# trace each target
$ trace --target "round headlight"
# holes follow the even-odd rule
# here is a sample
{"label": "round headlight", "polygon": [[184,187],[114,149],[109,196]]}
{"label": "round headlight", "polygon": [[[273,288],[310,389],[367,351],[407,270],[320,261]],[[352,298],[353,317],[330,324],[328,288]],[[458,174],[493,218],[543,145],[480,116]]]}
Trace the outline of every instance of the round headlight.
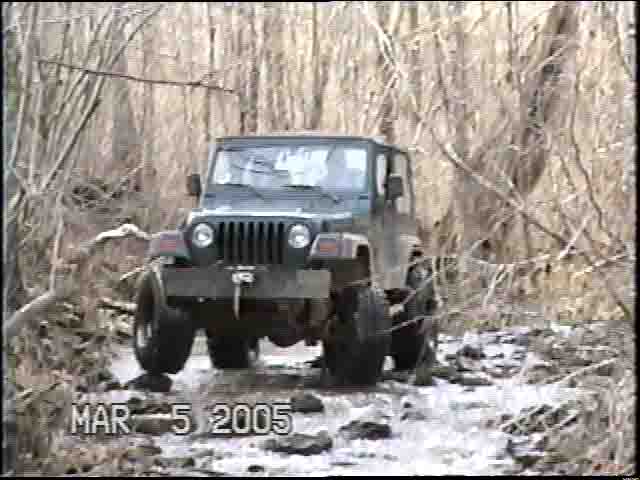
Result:
{"label": "round headlight", "polygon": [[304,225],[294,225],[290,230],[288,239],[288,243],[294,248],[304,248],[310,243],[311,237],[309,229]]}
{"label": "round headlight", "polygon": [[212,227],[205,223],[199,223],[194,229],[192,235],[192,241],[195,246],[201,248],[208,247],[213,242],[214,232]]}

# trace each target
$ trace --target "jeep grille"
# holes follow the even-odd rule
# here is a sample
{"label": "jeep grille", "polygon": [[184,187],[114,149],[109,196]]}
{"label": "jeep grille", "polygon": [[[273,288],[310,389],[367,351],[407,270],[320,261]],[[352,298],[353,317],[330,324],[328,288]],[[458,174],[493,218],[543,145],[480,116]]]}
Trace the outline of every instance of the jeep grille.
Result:
{"label": "jeep grille", "polygon": [[284,251],[286,239],[286,232],[285,223],[281,222],[255,221],[231,222],[220,222],[215,225],[216,230],[215,249],[216,260],[227,264],[244,265],[284,264]]}

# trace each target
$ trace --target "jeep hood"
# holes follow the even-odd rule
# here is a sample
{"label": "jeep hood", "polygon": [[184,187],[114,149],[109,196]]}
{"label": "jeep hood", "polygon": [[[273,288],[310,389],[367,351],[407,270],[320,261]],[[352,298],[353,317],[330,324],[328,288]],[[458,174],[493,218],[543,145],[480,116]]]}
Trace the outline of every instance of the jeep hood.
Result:
{"label": "jeep hood", "polygon": [[187,223],[191,223],[195,219],[201,217],[222,217],[231,216],[236,217],[240,216],[253,217],[276,217],[310,219],[345,220],[365,213],[368,209],[369,199],[356,196],[345,197],[340,195],[340,201],[336,203],[328,197],[316,193],[309,195],[283,196],[275,198],[253,196],[249,198],[237,196],[228,196],[212,198],[206,198],[201,207],[192,210]]}

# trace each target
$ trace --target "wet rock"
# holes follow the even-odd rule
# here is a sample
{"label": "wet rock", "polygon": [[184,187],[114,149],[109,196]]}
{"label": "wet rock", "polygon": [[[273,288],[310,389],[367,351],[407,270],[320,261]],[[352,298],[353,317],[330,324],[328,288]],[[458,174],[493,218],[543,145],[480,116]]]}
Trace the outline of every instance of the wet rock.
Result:
{"label": "wet rock", "polygon": [[404,421],[424,421],[428,420],[428,416],[422,411],[416,410],[408,410],[410,411],[405,411],[401,416],[401,420]]}
{"label": "wet rock", "polygon": [[489,378],[478,375],[466,373],[464,373],[459,375],[459,376],[454,383],[464,386],[474,387],[477,386],[490,386],[493,382]]}
{"label": "wet rock", "polygon": [[173,433],[172,427],[175,423],[174,419],[170,416],[148,415],[131,415],[130,423],[134,432],[152,435],[162,435],[166,433]]}
{"label": "wet rock", "polygon": [[437,364],[432,367],[431,372],[432,376],[435,377],[447,380],[450,380],[458,376],[458,372],[457,372],[455,367],[451,365],[445,364]]}
{"label": "wet rock", "polygon": [[510,335],[505,335],[500,338],[500,343],[507,344],[512,344],[516,343],[516,338],[514,335],[508,334]]}
{"label": "wet rock", "polygon": [[107,382],[111,381],[116,380],[115,376],[113,374],[109,369],[105,368],[99,371],[96,378],[97,382]]}
{"label": "wet rock", "polygon": [[514,418],[513,414],[506,413],[502,413],[496,417],[488,419],[485,423],[485,426],[488,428],[500,427]]}
{"label": "wet rock", "polygon": [[415,377],[413,383],[416,386],[434,386],[435,384],[432,374],[432,367],[428,365],[424,364],[420,364],[416,369],[415,373]]}
{"label": "wet rock", "polygon": [[96,391],[100,393],[123,389],[123,387],[119,381],[117,380],[112,380],[110,381],[102,382],[97,386]]}
{"label": "wet rock", "polygon": [[341,435],[348,439],[369,439],[373,440],[391,437],[391,428],[389,424],[390,418],[387,414],[381,411],[375,410],[364,415],[360,418],[352,421],[347,424],[340,427],[339,431]]}
{"label": "wet rock", "polygon": [[449,408],[454,411],[463,411],[481,408],[489,408],[490,406],[488,403],[480,401],[450,401],[449,404]]}
{"label": "wet rock", "polygon": [[195,459],[192,457],[177,457],[171,458],[159,457],[154,460],[155,465],[165,468],[186,468],[195,467]]}
{"label": "wet rock", "polygon": [[508,370],[506,370],[500,367],[487,367],[483,369],[483,371],[492,377],[497,378],[506,378],[510,376]]}
{"label": "wet rock", "polygon": [[166,375],[154,375],[147,373],[145,373],[125,384],[126,388],[144,391],[148,391],[162,393],[167,393],[171,390],[172,382],[171,378]]}
{"label": "wet rock", "polygon": [[333,466],[346,467],[359,465],[357,463],[347,459],[340,459],[338,460],[334,460],[329,464]]}
{"label": "wet rock", "polygon": [[497,352],[488,356],[489,359],[501,359],[505,357],[505,356],[504,352]]}
{"label": "wet rock", "polygon": [[526,347],[527,347],[531,344],[530,339],[528,335],[524,334],[519,334],[515,335],[515,341],[514,343],[519,346]]}
{"label": "wet rock", "polygon": [[169,414],[171,411],[171,406],[169,402],[163,400],[147,399],[143,399],[137,396],[133,396],[128,399],[126,403],[128,407],[129,411],[132,415],[143,414]]}
{"label": "wet rock", "polygon": [[451,361],[456,359],[458,355],[455,353],[449,352],[444,355],[444,359],[448,361]]}
{"label": "wet rock", "polygon": [[515,443],[512,439],[509,439],[507,443],[507,451],[515,461],[522,465],[524,469],[530,468],[545,456],[544,452],[538,451],[531,448],[528,445]]}
{"label": "wet rock", "polygon": [[254,464],[247,467],[247,471],[251,473],[256,473],[263,472],[265,471],[265,467],[261,465]]}
{"label": "wet rock", "polygon": [[390,454],[384,454],[382,458],[389,461],[397,461],[398,459],[398,457],[394,455]]}
{"label": "wet rock", "polygon": [[161,448],[151,443],[142,443],[144,444],[135,445],[128,447],[125,453],[125,457],[130,460],[135,461],[153,456],[158,455],[163,452]]}
{"label": "wet rock", "polygon": [[482,365],[479,361],[466,357],[462,356],[458,356],[455,360],[454,364],[458,372],[468,372],[477,371],[481,369]]}
{"label": "wet rock", "polygon": [[315,435],[311,435],[299,433],[295,433],[285,436],[267,439],[262,445],[265,450],[289,454],[310,455],[319,454],[332,448],[333,442],[326,431],[322,431]]}
{"label": "wet rock", "polygon": [[467,357],[475,360],[479,360],[487,357],[486,356],[481,346],[477,344],[464,344],[461,349],[457,352],[459,356]]}
{"label": "wet rock", "polygon": [[411,377],[411,372],[407,371],[395,371],[392,370],[383,372],[383,380],[390,380],[404,383],[408,383]]}
{"label": "wet rock", "polygon": [[324,412],[324,405],[321,399],[311,394],[307,393],[303,393],[292,396],[290,400],[291,406],[293,412],[305,413],[309,413]]}

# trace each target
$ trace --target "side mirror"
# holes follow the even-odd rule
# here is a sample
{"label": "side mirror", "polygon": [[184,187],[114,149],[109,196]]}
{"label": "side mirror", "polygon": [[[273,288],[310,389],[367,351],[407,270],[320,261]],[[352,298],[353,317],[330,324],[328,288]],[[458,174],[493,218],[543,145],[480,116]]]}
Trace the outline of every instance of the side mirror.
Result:
{"label": "side mirror", "polygon": [[387,180],[387,184],[386,188],[387,192],[387,197],[392,200],[394,200],[404,195],[404,188],[402,176],[398,174],[390,174]]}
{"label": "side mirror", "polygon": [[202,190],[200,174],[191,174],[187,176],[187,191],[189,196],[200,197]]}

